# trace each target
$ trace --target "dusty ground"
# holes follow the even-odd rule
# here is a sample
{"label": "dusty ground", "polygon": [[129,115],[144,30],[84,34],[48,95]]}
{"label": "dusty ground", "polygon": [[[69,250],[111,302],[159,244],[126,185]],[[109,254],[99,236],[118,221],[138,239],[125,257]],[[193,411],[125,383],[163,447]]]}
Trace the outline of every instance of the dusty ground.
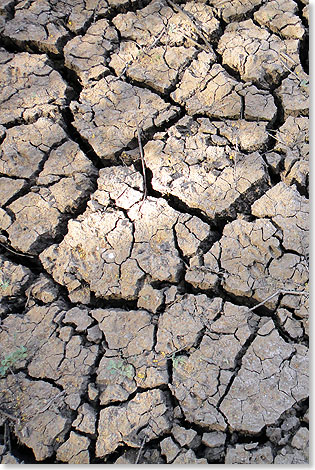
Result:
{"label": "dusty ground", "polygon": [[165,0],[0,0],[0,265],[0,361],[0,458],[3,463],[199,463],[300,464],[308,462],[308,85],[308,6],[305,0],[219,0],[176,2]]}

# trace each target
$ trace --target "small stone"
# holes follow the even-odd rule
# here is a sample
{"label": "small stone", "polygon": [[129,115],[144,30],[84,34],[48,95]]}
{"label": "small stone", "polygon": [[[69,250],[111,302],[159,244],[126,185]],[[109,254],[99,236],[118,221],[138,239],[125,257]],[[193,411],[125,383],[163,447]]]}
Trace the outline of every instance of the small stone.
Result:
{"label": "small stone", "polygon": [[75,330],[80,333],[81,332],[86,332],[88,328],[88,327],[93,321],[91,317],[89,315],[88,310],[82,309],[78,307],[75,307],[67,311],[65,316],[63,319],[63,323],[66,324],[74,324],[75,326]]}
{"label": "small stone", "polygon": [[22,462],[13,455],[9,453],[5,453],[1,458],[1,460],[0,460],[2,465],[14,465],[23,463],[25,462]]}
{"label": "small stone", "polygon": [[309,408],[306,413],[304,415],[302,419],[302,420],[308,424],[309,422]]}
{"label": "small stone", "polygon": [[97,389],[94,385],[95,384],[89,383],[88,386],[88,395],[89,399],[93,402],[97,399],[99,393]]}
{"label": "small stone", "polygon": [[226,453],[225,464],[272,464],[274,459],[273,458],[271,447],[267,446],[264,446],[260,448],[257,448],[257,444],[256,442],[254,448],[250,449],[246,449],[246,445],[242,444],[237,444],[235,448],[229,446]]}
{"label": "small stone", "polygon": [[65,326],[59,330],[59,338],[63,340],[62,341],[68,342],[72,336],[74,332],[74,330],[73,328],[69,326]]}
{"label": "small stone", "polygon": [[66,404],[73,410],[77,410],[81,402],[81,398],[79,394],[73,393],[71,394],[69,394],[65,399]]}
{"label": "small stone", "polygon": [[258,442],[254,442],[254,443],[245,444],[244,447],[245,450],[249,450],[256,449],[258,446]]}
{"label": "small stone", "polygon": [[81,432],[91,434],[95,434],[96,419],[96,415],[95,411],[89,404],[85,403],[79,407],[78,410],[78,416],[74,422],[72,424],[74,428]]}
{"label": "small stone", "polygon": [[62,462],[66,462],[70,464],[89,464],[90,462],[88,449],[90,444],[90,440],[86,437],[72,431],[71,431],[69,439],[60,446],[57,450],[56,458]]}
{"label": "small stone", "polygon": [[59,293],[58,288],[52,281],[49,277],[41,273],[39,277],[29,288],[26,292],[26,294],[31,296],[31,297],[39,300],[44,303],[51,303],[57,299]]}
{"label": "small stone", "polygon": [[176,297],[178,293],[178,290],[177,286],[171,286],[164,291],[165,299],[165,304],[167,305],[175,301]]}
{"label": "small stone", "polygon": [[173,462],[173,464],[179,465],[180,464],[208,464],[207,460],[204,458],[198,459],[193,451],[191,449],[187,451],[186,450],[182,451]]}
{"label": "small stone", "polygon": [[149,285],[145,285],[140,291],[139,293],[138,308],[143,308],[153,313],[156,313],[159,308],[163,304],[164,300],[164,296],[162,291],[153,288]]}
{"label": "small stone", "polygon": [[300,427],[294,436],[291,443],[292,446],[298,449],[304,449],[308,447],[309,439],[309,432],[307,428],[304,427]]}
{"label": "small stone", "polygon": [[202,437],[202,443],[211,448],[217,447],[224,446],[226,440],[226,436],[224,433],[216,432],[212,432],[210,433],[204,433]]}
{"label": "small stone", "polygon": [[191,429],[188,430],[178,425],[174,425],[172,429],[172,433],[175,439],[181,446],[182,447],[187,446],[189,447],[194,439],[197,436],[197,432],[195,430]]}
{"label": "small stone", "polygon": [[166,456],[167,463],[171,463],[173,461],[180,451],[180,447],[175,443],[171,437],[169,437],[160,442],[160,446],[162,455]]}
{"label": "small stone", "polygon": [[178,406],[177,405],[174,409],[174,418],[179,419],[183,418],[183,414],[181,408]]}
{"label": "small stone", "polygon": [[92,327],[88,328],[87,333],[87,340],[94,343],[98,344],[101,341],[102,337],[102,333],[97,324]]}

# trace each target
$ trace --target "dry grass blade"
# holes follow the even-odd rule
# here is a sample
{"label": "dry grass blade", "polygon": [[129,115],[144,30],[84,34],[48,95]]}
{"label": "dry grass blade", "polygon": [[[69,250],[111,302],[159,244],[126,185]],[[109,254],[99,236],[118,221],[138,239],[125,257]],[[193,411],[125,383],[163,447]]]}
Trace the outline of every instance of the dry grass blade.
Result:
{"label": "dry grass blade", "polygon": [[166,32],[166,26],[164,26],[160,33],[158,35],[154,40],[152,44],[148,46],[147,50],[149,50],[153,48],[159,41]]}
{"label": "dry grass blade", "polygon": [[283,289],[279,289],[274,293],[258,304],[250,309],[249,310],[249,311],[253,311],[263,305],[270,300],[276,296],[280,294],[297,295],[308,295],[308,292],[304,291],[292,291]]}
{"label": "dry grass blade", "polygon": [[[142,54],[147,54],[151,49],[155,47],[162,37],[166,32],[167,27],[165,26],[164,26],[158,35],[153,41],[152,44],[148,45],[147,47],[143,47],[136,42],[135,44],[139,47],[139,52]],[[127,71],[130,65],[132,65],[138,57],[134,57],[136,58],[133,58],[127,62],[125,62],[125,65],[121,73],[119,74],[118,79],[122,79],[121,78]]]}
{"label": "dry grass blade", "polygon": [[139,149],[142,164],[143,176],[143,184],[144,188],[143,195],[143,200],[145,200],[147,196],[146,174],[146,169],[145,165],[143,148],[141,140],[141,131],[139,127],[137,122],[136,121],[137,134]]}
{"label": "dry grass blade", "polygon": [[280,55],[284,58],[290,61],[292,61],[290,62],[296,65],[296,63],[291,57],[286,54],[282,52],[280,52]]}
{"label": "dry grass blade", "polygon": [[139,449],[135,463],[136,464],[138,464],[140,459],[141,454],[145,443],[146,441],[146,436],[144,436],[143,440]]}
{"label": "dry grass blade", "polygon": [[271,137],[276,140],[281,144],[287,147],[287,144],[280,139],[280,138],[275,135],[274,135],[267,131],[267,134]]}
{"label": "dry grass blade", "polygon": [[209,50],[212,50],[211,46],[200,27],[198,27],[194,20],[191,18],[189,14],[182,9],[176,4],[171,0],[167,0],[167,1],[174,9],[175,10],[187,19],[196,30],[197,32],[204,42]]}
{"label": "dry grass blade", "polygon": [[1,243],[0,242],[0,246],[16,255],[25,257],[34,258],[36,257],[33,255],[26,254],[17,252],[14,250],[13,250],[5,245]]}
{"label": "dry grass blade", "polygon": [[183,32],[182,31],[182,35],[188,39],[192,42],[198,47],[207,52],[209,50],[206,47],[201,44],[200,44],[194,39],[188,35]]}
{"label": "dry grass blade", "polygon": [[285,68],[300,82],[301,82],[301,80],[296,73],[287,66],[284,61],[280,58],[280,61]]}
{"label": "dry grass blade", "polygon": [[235,150],[234,159],[234,174],[235,188],[237,187],[238,179],[239,179],[237,173],[237,159],[239,150],[238,143],[238,135],[236,138]]}

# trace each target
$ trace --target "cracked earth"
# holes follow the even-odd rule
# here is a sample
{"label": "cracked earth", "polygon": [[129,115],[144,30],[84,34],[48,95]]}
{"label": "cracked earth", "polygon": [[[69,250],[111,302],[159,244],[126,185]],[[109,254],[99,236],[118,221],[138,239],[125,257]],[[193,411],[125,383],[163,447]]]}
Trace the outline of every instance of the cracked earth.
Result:
{"label": "cracked earth", "polygon": [[89,464],[308,464],[308,233],[309,216],[308,51],[309,17],[307,0],[22,0],[0,0],[0,463]]}

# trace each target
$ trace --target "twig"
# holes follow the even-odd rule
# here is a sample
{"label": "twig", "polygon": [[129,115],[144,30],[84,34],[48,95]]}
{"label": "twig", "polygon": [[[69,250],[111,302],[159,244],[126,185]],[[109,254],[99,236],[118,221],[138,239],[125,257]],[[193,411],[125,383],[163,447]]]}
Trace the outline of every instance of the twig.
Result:
{"label": "twig", "polygon": [[174,352],[165,356],[167,358],[172,358],[175,354],[180,352],[186,350],[187,346],[187,345],[183,347],[174,351]]}
{"label": "twig", "polygon": [[280,294],[299,295],[307,295],[309,294],[305,291],[293,291],[282,289],[280,289],[274,293],[264,300],[255,306],[248,310],[251,311],[252,311],[263,305],[270,300],[276,296]]}
{"label": "twig", "polygon": [[139,147],[140,154],[141,158],[143,174],[143,183],[144,187],[143,194],[143,199],[144,201],[147,197],[147,193],[146,176],[146,170],[144,158],[144,154],[141,140],[141,136],[139,127],[137,122],[136,120],[137,135]]}
{"label": "twig", "polygon": [[168,303],[167,308],[169,308],[175,304],[176,303],[180,301],[181,299],[182,301],[182,297],[179,297],[177,298],[169,304]]}
{"label": "twig", "polygon": [[189,14],[182,9],[176,4],[171,0],[167,0],[167,1],[172,7],[189,21],[193,26],[196,30],[199,35],[203,40],[206,45],[211,52],[212,48],[210,44],[204,34],[202,30],[196,25],[195,21],[193,21]]}
{"label": "twig", "polygon": [[140,457],[144,446],[146,440],[146,436],[145,435],[142,442],[138,453],[137,456],[135,463],[136,464],[140,463],[139,462]]}
{"label": "twig", "polygon": [[0,242],[0,244],[2,247],[16,255],[21,256],[34,258],[35,256],[36,255],[32,255],[20,253],[13,250],[8,247]]}

